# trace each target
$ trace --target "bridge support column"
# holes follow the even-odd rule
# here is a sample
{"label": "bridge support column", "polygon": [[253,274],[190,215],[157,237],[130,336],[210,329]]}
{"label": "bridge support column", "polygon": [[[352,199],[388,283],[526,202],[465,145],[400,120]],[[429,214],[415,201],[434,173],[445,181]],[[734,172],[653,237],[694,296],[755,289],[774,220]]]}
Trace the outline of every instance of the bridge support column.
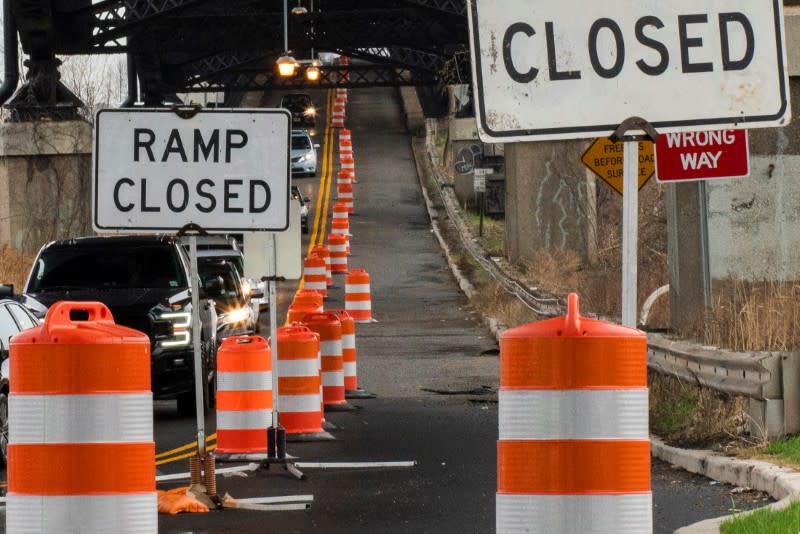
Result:
{"label": "bridge support column", "polygon": [[27,253],[35,253],[42,244],[54,239],[92,234],[91,219],[92,127],[84,121],[63,121],[55,122],[35,121],[31,122],[5,123],[0,126],[0,215],[0,245],[7,244]]}
{"label": "bridge support column", "polygon": [[505,202],[506,224],[506,253],[511,261],[534,260],[538,252],[574,252],[584,261],[594,261],[596,249],[596,197],[595,180],[580,162],[581,156],[586,147],[586,141],[568,141],[562,142],[514,143],[505,144],[506,192]]}

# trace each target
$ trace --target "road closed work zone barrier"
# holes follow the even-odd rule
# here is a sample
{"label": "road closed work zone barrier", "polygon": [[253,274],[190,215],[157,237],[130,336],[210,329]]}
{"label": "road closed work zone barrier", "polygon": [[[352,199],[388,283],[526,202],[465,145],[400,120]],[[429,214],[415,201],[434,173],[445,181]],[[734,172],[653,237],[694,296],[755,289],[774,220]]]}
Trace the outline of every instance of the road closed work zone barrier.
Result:
{"label": "road closed work zone barrier", "polygon": [[153,408],[150,367],[150,339],[141,332],[115,324],[110,310],[100,302],[61,302],[51,305],[43,324],[12,337],[10,348],[10,373],[14,378],[10,385],[9,406],[8,485],[6,517],[6,533],[13,534],[26,532],[106,534],[112,532],[156,533],[158,529],[155,481],[155,446],[153,438]]}
{"label": "road closed work zone barrier", "polygon": [[507,534],[546,531],[550,534],[650,534],[652,530],[652,505],[648,424],[647,358],[646,335],[640,331],[579,316],[578,295],[569,294],[567,316],[513,328],[502,333],[500,347],[499,436],[497,447],[496,531]]}

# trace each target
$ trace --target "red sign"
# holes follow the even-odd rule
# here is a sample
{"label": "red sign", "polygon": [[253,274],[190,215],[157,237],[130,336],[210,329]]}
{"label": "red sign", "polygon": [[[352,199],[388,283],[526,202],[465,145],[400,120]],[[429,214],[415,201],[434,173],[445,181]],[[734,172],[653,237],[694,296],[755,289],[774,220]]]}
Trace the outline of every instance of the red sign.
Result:
{"label": "red sign", "polygon": [[668,182],[722,178],[745,177],[749,175],[749,161],[748,138],[746,130],[719,130],[715,131],[687,132],[668,133],[660,135],[656,144],[656,177],[659,182]]}

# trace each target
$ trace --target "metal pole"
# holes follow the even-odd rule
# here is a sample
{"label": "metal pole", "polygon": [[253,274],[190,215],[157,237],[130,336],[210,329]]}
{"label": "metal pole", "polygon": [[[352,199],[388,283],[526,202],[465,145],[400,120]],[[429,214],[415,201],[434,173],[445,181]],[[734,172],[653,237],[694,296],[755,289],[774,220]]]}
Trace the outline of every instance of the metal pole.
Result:
{"label": "metal pole", "polygon": [[480,212],[479,233],[479,237],[483,237],[484,216],[485,206],[485,194],[486,193],[482,192],[478,195],[480,196],[479,202],[480,202]]}
{"label": "metal pole", "polygon": [[710,309],[712,302],[712,297],[711,293],[712,287],[710,268],[709,234],[708,227],[708,210],[707,199],[706,182],[702,179],[698,185],[700,226],[701,256],[703,282],[704,300],[704,304],[706,311]]}
{"label": "metal pole", "polygon": [[283,2],[284,18],[283,23],[284,21],[284,53],[288,53],[289,48],[288,47],[288,8],[287,1],[289,0],[284,0]]}
{"label": "metal pole", "polygon": [[277,282],[277,250],[276,237],[274,233],[271,234],[272,244],[272,272],[268,284],[270,316],[271,350],[272,370],[272,385],[273,399],[272,424],[273,428],[279,428],[279,418],[278,369],[277,308],[276,288]]}
{"label": "metal pole", "polygon": [[623,194],[622,257],[622,324],[631,327],[636,327],[637,294],[637,266],[638,220],[638,152],[639,142],[634,140],[624,140]]}
{"label": "metal pole", "polygon": [[195,387],[195,395],[197,426],[197,442],[198,454],[201,458],[205,456],[204,399],[203,389],[205,381],[203,376],[202,367],[201,328],[199,310],[200,305],[199,290],[199,278],[197,254],[197,243],[196,234],[189,235],[190,247],[191,281],[192,323],[193,356]]}

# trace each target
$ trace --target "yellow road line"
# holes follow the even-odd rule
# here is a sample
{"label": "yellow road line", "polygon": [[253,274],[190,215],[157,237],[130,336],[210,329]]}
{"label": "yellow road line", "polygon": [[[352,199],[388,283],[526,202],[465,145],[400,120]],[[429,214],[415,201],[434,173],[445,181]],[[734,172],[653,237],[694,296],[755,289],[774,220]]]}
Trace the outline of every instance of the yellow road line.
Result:
{"label": "yellow road line", "polygon": [[[173,455],[183,451],[188,450],[197,446],[197,441],[193,441],[193,442],[186,444],[171,450],[166,451],[156,454],[155,458],[158,459]],[[206,438],[206,442],[214,441],[217,437],[216,432],[207,437]]]}
{"label": "yellow road line", "polygon": [[[196,450],[188,453],[178,456],[160,460],[155,461],[155,465],[157,466],[178,461],[192,457],[196,456]],[[206,451],[209,452],[214,450],[218,447],[215,443],[206,447]]]}

